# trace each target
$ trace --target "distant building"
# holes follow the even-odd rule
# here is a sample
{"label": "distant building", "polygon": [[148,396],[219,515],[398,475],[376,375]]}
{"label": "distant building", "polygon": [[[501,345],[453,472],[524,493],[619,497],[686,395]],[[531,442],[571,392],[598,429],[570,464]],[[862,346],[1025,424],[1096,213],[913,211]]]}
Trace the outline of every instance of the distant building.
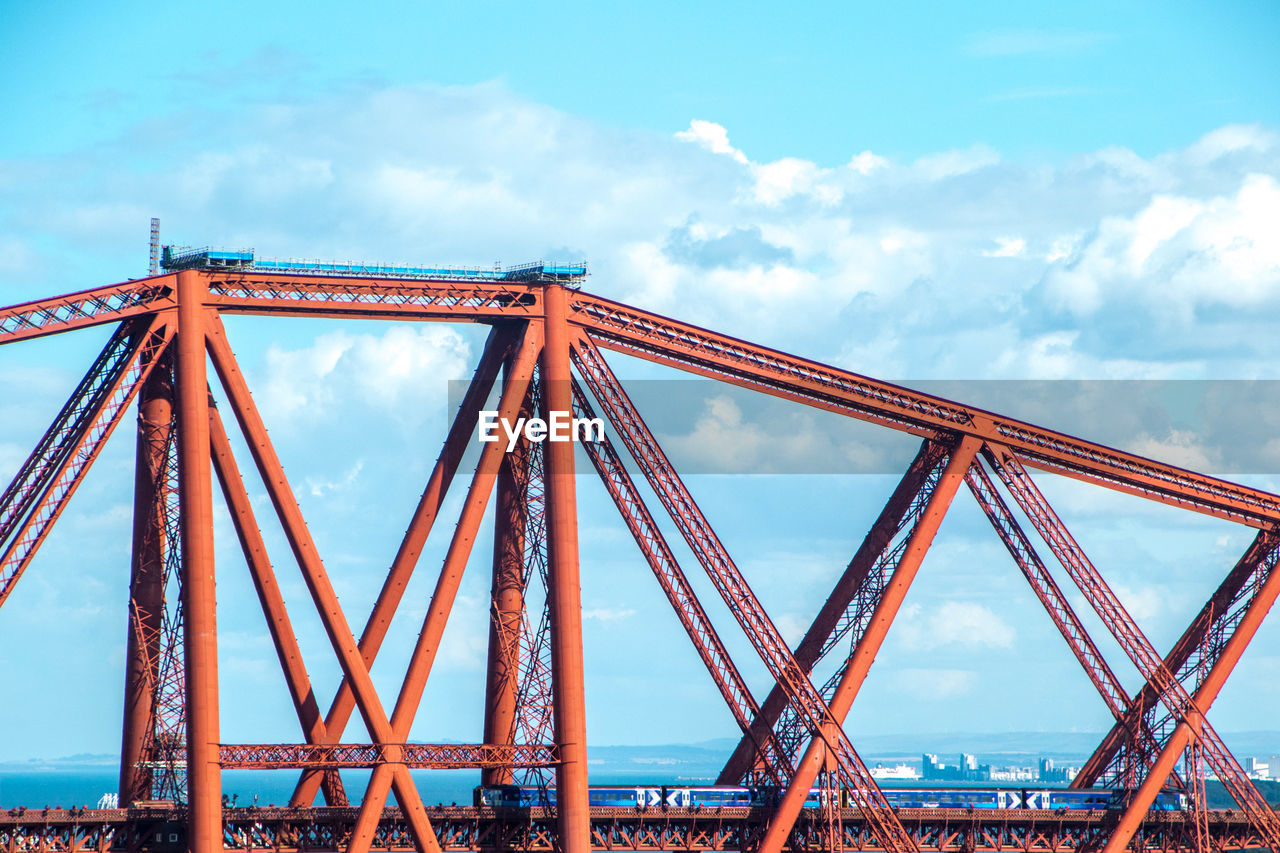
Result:
{"label": "distant building", "polygon": [[978,765],[976,756],[962,753],[960,763],[956,765],[948,765],[938,761],[936,754],[923,754],[922,759],[922,778],[931,781],[988,781],[992,778],[990,765]]}
{"label": "distant building", "polygon": [[1249,778],[1259,780],[1266,780],[1270,779],[1270,772],[1269,763],[1260,761],[1254,757],[1250,757],[1246,759],[1245,766],[1246,772]]}
{"label": "distant building", "polygon": [[1006,782],[1030,782],[1036,780],[1036,771],[1030,767],[1007,766],[999,769],[991,768],[990,775],[991,781]]}
{"label": "distant building", "polygon": [[921,773],[915,770],[915,768],[907,764],[900,764],[889,767],[885,767],[878,763],[871,771],[871,775],[877,779],[889,779],[912,780],[921,779]]}
{"label": "distant building", "polygon": [[1078,773],[1078,768],[1072,767],[1055,767],[1053,760],[1049,758],[1040,758],[1038,762],[1038,781],[1049,783],[1070,783]]}

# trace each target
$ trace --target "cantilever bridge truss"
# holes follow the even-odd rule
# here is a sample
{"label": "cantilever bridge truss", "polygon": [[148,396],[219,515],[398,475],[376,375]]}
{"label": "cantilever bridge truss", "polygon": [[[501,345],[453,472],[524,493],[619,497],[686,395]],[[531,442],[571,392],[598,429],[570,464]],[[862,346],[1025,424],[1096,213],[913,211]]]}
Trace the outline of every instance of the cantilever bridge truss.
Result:
{"label": "cantilever bridge truss", "polygon": [[[407,279],[247,270],[188,269],[0,309],[0,344],[114,323],[113,336],[0,498],[0,606],[5,602],[99,452],[136,400],[138,429],[119,810],[0,814],[0,848],[6,851],[139,849],[180,837],[197,853],[229,849],[531,849],[668,849],[950,851],[1280,850],[1280,823],[1204,716],[1280,592],[1280,497],[780,352],[587,293],[558,277]],[[944,516],[962,486],[976,500],[1116,722],[1072,784],[1128,790],[1127,799],[1111,810],[1060,812],[891,808],[842,726]],[[379,695],[369,673],[495,383],[502,418],[559,411],[606,419],[608,438],[582,445],[741,731],[741,740],[718,781],[777,786],[776,804],[748,809],[605,810],[589,806],[573,449],[568,443],[484,444],[455,525],[435,531],[450,542],[399,694]],[[222,314],[481,323],[492,330],[376,603],[358,635],[340,604],[223,328]],[[917,436],[919,450],[797,647],[787,645],[607,363],[611,350]],[[1158,653],[1050,505],[1032,475],[1041,470],[1254,528],[1256,537],[1167,654]],[[230,513],[297,713],[301,740],[290,744],[227,744],[220,741],[212,522],[216,486]],[[406,743],[484,513],[491,499],[496,507],[483,744]],[[306,583],[344,677],[327,710],[318,705],[221,413],[231,413]],[[410,768],[479,768],[485,783],[554,784],[557,805],[524,810],[424,807]],[[768,695],[752,695],[654,518],[665,511],[774,680]],[[294,768],[300,777],[288,809],[223,808],[219,775],[223,768]],[[1134,695],[1123,687],[1044,562],[1057,561],[1146,681]],[[1208,811],[1203,797],[1206,772],[1220,778],[1239,808]],[[358,807],[350,806],[340,769],[373,769]],[[1186,812],[1151,812],[1155,795],[1170,785],[1187,794]],[[359,713],[372,743],[343,740],[352,713]],[[832,654],[835,675],[819,685],[810,676]],[[646,506],[635,471],[662,506]],[[824,792],[819,809],[804,805],[814,787]]]}

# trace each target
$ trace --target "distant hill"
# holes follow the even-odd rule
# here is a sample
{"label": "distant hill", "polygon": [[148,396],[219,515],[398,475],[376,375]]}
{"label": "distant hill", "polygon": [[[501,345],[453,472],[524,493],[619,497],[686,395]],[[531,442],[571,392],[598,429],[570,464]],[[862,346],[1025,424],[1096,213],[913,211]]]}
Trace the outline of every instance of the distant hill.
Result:
{"label": "distant hill", "polygon": [[[1214,780],[1210,780],[1205,783],[1209,809],[1235,809],[1239,807],[1235,800],[1229,794],[1221,782]],[[1280,781],[1263,781],[1255,780],[1254,783],[1260,793],[1271,806],[1280,806]]]}
{"label": "distant hill", "polygon": [[54,758],[33,758],[22,760],[0,761],[0,768],[19,770],[33,770],[45,768],[64,768],[97,767],[118,765],[120,757],[116,754],[106,753],[78,753],[71,755]]}
{"label": "distant hill", "polygon": [[[1059,763],[1079,762],[1090,754],[1104,733],[1060,732],[1039,732],[860,735],[854,732],[851,739],[862,758],[870,764],[918,763],[922,753],[933,753],[952,764],[962,752],[976,755],[980,762],[996,765],[1033,765],[1038,757],[1048,757]],[[699,780],[714,779],[737,743],[737,738],[721,738],[692,744],[627,745],[595,746],[589,748],[590,773],[602,779],[641,777]],[[1280,756],[1280,731],[1224,733],[1226,743],[1239,758]],[[0,767],[12,769],[64,768],[113,765],[119,760],[117,755],[84,753],[56,758],[0,762]]]}

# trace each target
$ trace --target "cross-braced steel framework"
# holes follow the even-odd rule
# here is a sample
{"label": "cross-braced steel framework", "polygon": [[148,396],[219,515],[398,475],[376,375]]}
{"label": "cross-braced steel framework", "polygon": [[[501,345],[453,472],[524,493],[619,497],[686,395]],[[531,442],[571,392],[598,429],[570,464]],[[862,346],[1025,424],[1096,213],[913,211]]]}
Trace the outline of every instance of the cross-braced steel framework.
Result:
{"label": "cross-braced steel framework", "polygon": [[[1280,849],[1280,824],[1205,716],[1280,591],[1280,497],[756,345],[575,289],[558,276],[417,279],[266,272],[250,268],[182,270],[0,310],[0,345],[112,322],[117,330],[0,499],[0,601],[2,605],[130,404],[137,399],[138,431],[120,791],[124,800],[176,799],[192,851],[263,848],[368,849],[735,849],[965,850]],[[1109,812],[1047,815],[892,809],[842,726],[950,505],[963,484],[971,493],[1117,722],[1072,785],[1127,789],[1127,800]],[[499,417],[558,412],[606,419],[610,435],[582,446],[743,735],[718,781],[775,785],[781,794],[769,809],[621,814],[589,808],[573,445],[564,443],[482,444],[406,674],[394,703],[377,692],[369,674],[459,467],[479,415],[496,384]],[[222,314],[481,323],[492,330],[372,611],[358,636],[341,606],[223,328]],[[606,349],[915,435],[921,448],[796,648],[788,646],[606,361]],[[1040,491],[1029,468],[1253,527],[1257,537],[1167,655],[1160,656]],[[220,742],[212,523],[215,479],[228,508],[296,710],[302,743],[226,744]],[[406,743],[490,497],[496,502],[483,744]],[[219,388],[305,581],[344,677],[326,712],[319,705],[215,396]],[[482,808],[426,809],[409,768],[479,768],[486,785],[522,780],[556,786],[556,804],[517,816]],[[0,818],[0,846],[79,850],[135,846],[156,816],[145,810],[94,813],[101,827],[85,831],[74,815]],[[775,681],[762,702],[753,696],[644,499],[634,471],[657,499]],[[220,805],[222,768],[300,769],[290,809],[244,817]],[[1015,506],[1146,681],[1136,695],[1127,693],[1049,570]],[[1204,802],[1205,767],[1221,779],[1240,807],[1238,813],[1209,813]],[[1190,806],[1182,816],[1148,811],[1166,785],[1186,792]],[[350,807],[340,769],[373,768],[359,807]],[[343,742],[352,713],[359,713],[372,742]],[[810,675],[833,654],[834,675],[817,685]],[[804,809],[814,785],[822,791],[822,809]]]}

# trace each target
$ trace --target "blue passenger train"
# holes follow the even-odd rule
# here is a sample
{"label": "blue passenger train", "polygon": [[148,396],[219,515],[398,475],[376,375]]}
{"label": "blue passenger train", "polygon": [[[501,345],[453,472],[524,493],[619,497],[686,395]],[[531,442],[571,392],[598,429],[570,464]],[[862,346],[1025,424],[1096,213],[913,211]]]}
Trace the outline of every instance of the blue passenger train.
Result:
{"label": "blue passenger train", "polygon": [[[1103,789],[949,788],[884,788],[883,793],[890,806],[905,808],[930,808],[1060,810],[1105,809],[1121,806],[1125,791]],[[723,786],[592,786],[589,790],[589,805],[595,807],[642,808],[713,808],[769,806],[776,803],[779,793],[776,788]],[[516,808],[556,805],[555,788],[542,789],[528,786],[505,785],[475,788],[473,803],[477,806]],[[1186,795],[1172,791],[1158,794],[1150,809],[1154,811],[1170,811],[1186,809]],[[823,806],[824,789],[812,788],[804,807],[815,808]],[[841,792],[841,806],[849,806],[847,792]]]}

